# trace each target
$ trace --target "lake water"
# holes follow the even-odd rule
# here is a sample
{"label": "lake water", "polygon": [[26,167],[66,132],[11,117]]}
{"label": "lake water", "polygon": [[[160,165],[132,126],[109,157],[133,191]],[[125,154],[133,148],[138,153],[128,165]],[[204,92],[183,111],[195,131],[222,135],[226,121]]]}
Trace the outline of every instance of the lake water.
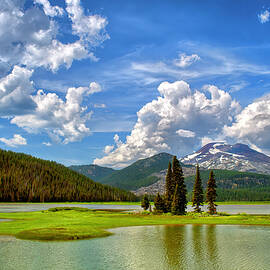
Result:
{"label": "lake water", "polygon": [[[37,211],[46,210],[50,208],[57,207],[83,207],[91,209],[113,209],[136,210],[141,210],[142,208],[138,205],[117,205],[95,204],[63,204],[59,203],[49,204],[36,203],[38,204],[24,203],[13,204],[11,203],[0,203],[0,213],[15,212],[22,212]],[[221,205],[216,209],[220,212],[226,212],[232,214],[242,213],[253,214],[270,214],[270,204],[263,205]],[[188,205],[187,211],[193,211],[192,206]],[[206,211],[206,206],[204,206],[203,210]]]}
{"label": "lake water", "polygon": [[108,237],[86,240],[63,242],[43,242],[19,240],[9,237],[0,237],[0,270],[40,270],[111,270],[173,270],[177,269],[198,270],[268,270],[270,266],[270,227],[263,226],[213,225],[184,225],[182,226],[148,226],[121,228],[110,230],[116,234]]}

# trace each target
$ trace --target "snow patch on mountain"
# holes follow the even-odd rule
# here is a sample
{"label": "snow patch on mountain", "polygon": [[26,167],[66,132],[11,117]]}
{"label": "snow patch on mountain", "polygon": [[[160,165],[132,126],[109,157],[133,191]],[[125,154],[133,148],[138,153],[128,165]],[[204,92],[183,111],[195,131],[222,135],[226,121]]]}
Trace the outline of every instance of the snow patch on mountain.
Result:
{"label": "snow patch on mountain", "polygon": [[196,152],[183,158],[181,161],[186,164],[194,164],[198,163],[202,168],[209,169],[223,169],[254,172],[270,174],[270,157],[262,153],[260,153],[250,148],[246,145],[238,143],[238,144],[231,145],[221,142],[216,143],[210,143],[204,146]]}

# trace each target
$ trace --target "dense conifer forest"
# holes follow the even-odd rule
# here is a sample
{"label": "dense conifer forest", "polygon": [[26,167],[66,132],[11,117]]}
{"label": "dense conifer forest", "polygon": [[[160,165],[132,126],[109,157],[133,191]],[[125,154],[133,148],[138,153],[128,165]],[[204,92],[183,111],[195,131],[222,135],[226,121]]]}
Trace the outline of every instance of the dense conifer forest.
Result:
{"label": "dense conifer forest", "polygon": [[[217,201],[263,201],[270,200],[270,175],[266,175],[254,173],[246,172],[242,172],[226,170],[213,170],[215,176],[217,188]],[[192,196],[192,192],[191,192],[194,181],[194,176],[190,176],[185,178],[185,179],[189,193],[188,194],[188,199],[191,200]],[[201,171],[200,175],[202,180],[202,185],[205,190],[209,176],[210,170],[205,171]]]}
{"label": "dense conifer forest", "polygon": [[52,202],[75,201],[81,202],[86,201],[135,201],[136,197],[133,193],[97,183],[86,177],[62,165],[52,161],[48,161],[40,159],[21,153],[17,153],[0,149],[0,201],[5,202]]}

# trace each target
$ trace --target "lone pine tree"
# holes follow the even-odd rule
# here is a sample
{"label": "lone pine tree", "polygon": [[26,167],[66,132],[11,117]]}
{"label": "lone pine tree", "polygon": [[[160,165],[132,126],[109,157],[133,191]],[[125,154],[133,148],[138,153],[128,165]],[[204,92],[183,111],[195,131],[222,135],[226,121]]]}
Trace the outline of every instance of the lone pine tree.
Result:
{"label": "lone pine tree", "polygon": [[201,212],[201,210],[200,206],[204,205],[203,204],[203,194],[202,181],[200,177],[200,173],[198,164],[197,163],[196,169],[196,173],[194,185],[193,189],[192,204],[193,208],[194,206],[194,211],[197,212]]}
{"label": "lone pine tree", "polygon": [[173,199],[174,191],[175,187],[173,186],[171,162],[169,162],[168,167],[168,168],[165,181],[165,204],[166,212],[170,212],[171,208],[172,201]]}
{"label": "lone pine tree", "polygon": [[186,197],[187,193],[186,186],[184,182],[184,177],[182,169],[180,164],[176,156],[173,157],[172,168],[172,185],[174,188],[174,193],[173,197],[172,206],[173,212],[178,214],[183,215],[186,213],[187,202],[187,198]]}
{"label": "lone pine tree", "polygon": [[164,201],[162,197],[161,197],[159,193],[158,192],[154,200],[154,204],[155,208],[154,211],[158,213],[163,213],[164,211]]}
{"label": "lone pine tree", "polygon": [[212,215],[217,213],[216,208],[217,205],[215,203],[217,195],[216,190],[216,184],[214,176],[213,170],[210,171],[209,179],[207,184],[206,201],[208,204],[208,209],[210,214]]}
{"label": "lone pine tree", "polygon": [[150,204],[150,202],[147,194],[143,194],[145,195],[142,197],[141,203],[141,207],[145,210],[147,210],[149,208]]}

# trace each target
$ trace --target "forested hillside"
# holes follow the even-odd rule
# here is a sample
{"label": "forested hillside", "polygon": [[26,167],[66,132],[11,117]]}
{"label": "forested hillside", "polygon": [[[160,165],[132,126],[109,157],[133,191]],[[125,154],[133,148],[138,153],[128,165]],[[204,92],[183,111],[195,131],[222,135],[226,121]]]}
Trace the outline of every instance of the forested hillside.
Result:
{"label": "forested hillside", "polygon": [[[213,170],[215,175],[216,183],[218,188],[217,191],[218,195],[217,197],[218,201],[234,200],[245,201],[251,201],[270,200],[270,175],[235,171],[225,170]],[[204,189],[205,188],[209,177],[209,170],[201,171],[201,177]],[[194,181],[194,176],[190,176],[185,178],[186,183],[187,187],[190,192],[189,194],[190,196]]]}
{"label": "forested hillside", "polygon": [[135,162],[129,166],[121,170],[116,171],[104,178],[99,182],[128,190],[132,190],[140,187],[149,185],[155,182],[157,178],[151,174],[159,172],[162,170],[167,169],[168,163],[172,158],[173,156],[169,154],[165,153],[161,153],[148,158],[139,160]]}
{"label": "forested hillside", "polygon": [[103,167],[96,165],[90,164],[92,165],[75,165],[69,166],[69,168],[82,174],[94,180],[95,181],[99,182],[105,177],[106,177],[116,171],[115,170],[111,168]]}
{"label": "forested hillside", "polygon": [[123,191],[119,189],[96,183],[85,176],[73,171],[62,165],[55,162],[42,160],[25,154],[6,151],[0,149],[0,201],[8,202],[10,201],[27,202],[43,202],[82,201],[132,201],[136,200],[135,195],[129,192]]}
{"label": "forested hillside", "polygon": [[[160,176],[162,176],[161,171],[166,170],[168,166],[169,161],[171,161],[173,156],[167,153],[160,153],[148,158],[139,160],[135,162],[129,166],[120,170],[118,170],[100,180],[101,183],[106,184],[127,190],[135,190],[143,186],[148,186],[154,183],[159,180]],[[190,168],[194,166],[181,164],[182,166]]]}

